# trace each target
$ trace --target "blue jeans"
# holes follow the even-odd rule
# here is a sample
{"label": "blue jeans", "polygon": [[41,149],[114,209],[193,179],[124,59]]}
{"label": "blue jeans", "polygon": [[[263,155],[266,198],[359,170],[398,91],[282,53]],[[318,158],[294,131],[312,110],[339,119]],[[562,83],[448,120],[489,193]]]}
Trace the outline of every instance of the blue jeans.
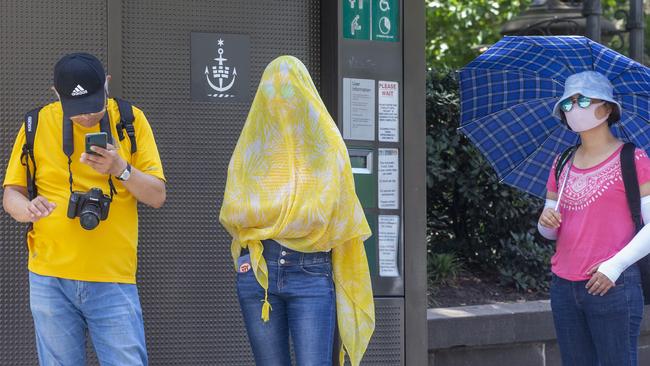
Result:
{"label": "blue jeans", "polygon": [[86,348],[86,331],[90,335],[98,360],[102,366],[148,365],[142,314],[136,285],[128,284],[90,282],[69,280],[38,275],[30,272],[30,304],[35,326],[36,339],[40,366],[85,366]]}
{"label": "blue jeans", "polygon": [[561,354],[563,365],[568,366],[637,366],[637,345],[643,313],[643,297],[638,267],[634,265],[622,273],[614,286],[602,297],[588,294],[585,286],[587,281],[569,281],[553,275],[551,287],[551,304],[556,332]]}
{"label": "blue jeans", "polygon": [[335,295],[330,257],[330,253],[300,253],[283,247],[273,241],[267,240],[264,244],[264,254],[269,270],[269,280],[268,299],[272,307],[269,321],[265,323],[261,318],[262,304],[264,297],[264,291],[257,281],[252,270],[237,275],[237,289],[240,305],[257,366],[291,366],[289,339],[291,337],[296,358],[296,364],[300,366],[332,365],[333,344],[336,320]]}

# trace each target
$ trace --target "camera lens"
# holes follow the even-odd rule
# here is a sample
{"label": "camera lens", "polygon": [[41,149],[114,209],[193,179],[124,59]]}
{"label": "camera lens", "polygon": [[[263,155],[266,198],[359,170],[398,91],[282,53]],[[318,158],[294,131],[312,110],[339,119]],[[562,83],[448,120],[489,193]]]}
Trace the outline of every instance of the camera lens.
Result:
{"label": "camera lens", "polygon": [[91,230],[98,226],[100,220],[96,213],[92,212],[85,212],[80,215],[79,220],[80,218],[80,223],[83,228],[87,230]]}
{"label": "camera lens", "polygon": [[71,194],[68,210],[68,217],[70,218],[79,217],[80,225],[87,230],[91,230],[97,227],[101,220],[107,219],[109,206],[111,199],[103,194],[101,190],[97,188],[92,188],[89,192],[85,193],[78,192]]}
{"label": "camera lens", "polygon": [[91,230],[98,226],[100,219],[100,208],[97,202],[90,199],[85,202],[85,203],[79,216],[81,226],[87,230]]}

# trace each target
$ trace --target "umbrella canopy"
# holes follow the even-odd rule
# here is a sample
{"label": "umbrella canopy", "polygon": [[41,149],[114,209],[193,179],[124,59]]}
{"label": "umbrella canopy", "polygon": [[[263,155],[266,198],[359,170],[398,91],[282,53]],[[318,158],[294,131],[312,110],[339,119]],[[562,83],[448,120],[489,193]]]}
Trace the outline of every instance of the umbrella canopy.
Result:
{"label": "umbrella canopy", "polygon": [[556,156],[579,141],[579,136],[570,130],[557,118],[552,115],[553,107],[562,95],[565,81],[571,75],[585,71],[597,71],[606,76],[614,85],[614,97],[621,104],[623,111],[620,122],[612,126],[613,134],[624,141],[630,141],[647,151],[650,147],[650,69],[645,66],[585,37],[542,37],[526,36],[504,38],[460,71],[461,118],[459,130],[469,138],[489,161],[503,182],[539,197],[544,197],[546,181],[552,164]]}

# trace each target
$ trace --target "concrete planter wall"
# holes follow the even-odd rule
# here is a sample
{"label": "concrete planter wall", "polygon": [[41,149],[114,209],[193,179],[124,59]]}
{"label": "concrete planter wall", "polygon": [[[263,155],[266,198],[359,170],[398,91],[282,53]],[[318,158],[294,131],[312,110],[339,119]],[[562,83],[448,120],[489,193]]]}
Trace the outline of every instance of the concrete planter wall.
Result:
{"label": "concrete planter wall", "polygon": [[[427,314],[428,332],[429,366],[560,366],[561,362],[555,334],[549,300],[512,304],[499,304],[451,308],[429,309]],[[650,365],[650,317],[644,316],[639,345],[639,365]],[[650,314],[650,306],[646,306],[645,314]]]}

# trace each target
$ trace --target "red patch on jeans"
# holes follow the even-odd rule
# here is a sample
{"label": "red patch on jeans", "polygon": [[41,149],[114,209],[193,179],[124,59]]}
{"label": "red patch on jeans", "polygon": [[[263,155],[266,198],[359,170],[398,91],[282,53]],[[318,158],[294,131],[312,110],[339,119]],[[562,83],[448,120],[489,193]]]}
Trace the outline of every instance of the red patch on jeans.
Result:
{"label": "red patch on jeans", "polygon": [[240,273],[245,273],[249,271],[251,267],[249,263],[244,263],[240,265],[239,270]]}

